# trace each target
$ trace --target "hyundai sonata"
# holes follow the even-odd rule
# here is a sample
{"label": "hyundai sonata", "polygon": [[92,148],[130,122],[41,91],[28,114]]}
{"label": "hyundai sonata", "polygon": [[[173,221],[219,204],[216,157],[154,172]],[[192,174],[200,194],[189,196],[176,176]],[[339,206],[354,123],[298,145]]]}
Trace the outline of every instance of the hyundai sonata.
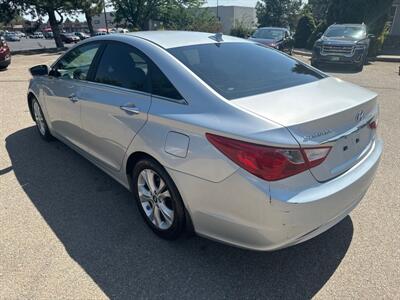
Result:
{"label": "hyundai sonata", "polygon": [[160,31],[98,36],[85,40],[64,54],[50,68],[44,65],[33,67],[27,99],[30,111],[41,137],[47,141],[54,137],[67,144],[132,191],[140,212],[151,229],[162,238],[175,239],[189,229],[203,236],[241,247],[259,250],[273,250],[296,244],[318,235],[342,220],[359,202],[372,182],[382,151],[382,142],[376,134],[378,112],[377,95],[370,91],[327,75],[285,54],[255,42],[218,34]]}

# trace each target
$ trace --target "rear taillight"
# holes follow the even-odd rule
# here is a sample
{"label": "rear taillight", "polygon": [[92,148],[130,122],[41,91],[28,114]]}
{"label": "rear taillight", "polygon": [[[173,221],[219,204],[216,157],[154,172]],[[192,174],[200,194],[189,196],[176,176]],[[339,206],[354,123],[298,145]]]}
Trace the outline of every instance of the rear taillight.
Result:
{"label": "rear taillight", "polygon": [[289,177],[321,164],[329,153],[331,147],[313,148],[302,149],[298,148],[281,148],[265,146],[241,141],[208,133],[205,134],[209,142],[230,159],[244,169],[256,176],[269,181],[273,181]]}

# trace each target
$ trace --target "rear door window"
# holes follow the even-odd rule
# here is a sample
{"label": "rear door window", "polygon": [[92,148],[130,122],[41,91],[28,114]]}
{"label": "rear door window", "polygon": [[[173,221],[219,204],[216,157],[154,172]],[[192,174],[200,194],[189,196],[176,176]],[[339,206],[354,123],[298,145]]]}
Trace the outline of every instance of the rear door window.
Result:
{"label": "rear door window", "polygon": [[128,45],[120,43],[109,43],[106,47],[101,57],[94,79],[95,82],[121,87],[142,92],[150,92],[149,85],[149,65],[146,57],[141,53],[132,47]]}

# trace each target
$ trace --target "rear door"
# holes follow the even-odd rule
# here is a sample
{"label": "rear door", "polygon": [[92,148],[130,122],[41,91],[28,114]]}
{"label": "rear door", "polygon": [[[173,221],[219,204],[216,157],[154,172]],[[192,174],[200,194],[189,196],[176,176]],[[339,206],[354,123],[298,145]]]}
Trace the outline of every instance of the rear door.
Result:
{"label": "rear door", "polygon": [[97,68],[93,74],[91,81],[81,86],[79,94],[81,105],[81,113],[85,147],[87,152],[106,167],[115,170],[120,169],[126,151],[133,138],[146,122],[149,108],[151,103],[149,65],[147,57],[132,46],[122,43],[110,41],[106,43],[105,49],[98,61]]}

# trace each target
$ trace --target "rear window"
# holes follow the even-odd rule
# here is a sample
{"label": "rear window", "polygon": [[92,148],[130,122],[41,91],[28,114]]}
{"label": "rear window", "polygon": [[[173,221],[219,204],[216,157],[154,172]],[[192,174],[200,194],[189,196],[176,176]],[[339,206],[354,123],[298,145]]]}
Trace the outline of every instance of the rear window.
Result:
{"label": "rear window", "polygon": [[227,99],[234,99],[278,90],[308,83],[324,78],[324,75],[315,71],[303,64],[277,51],[255,43],[214,43],[181,47],[169,49],[169,52],[184,64],[212,88]]}

